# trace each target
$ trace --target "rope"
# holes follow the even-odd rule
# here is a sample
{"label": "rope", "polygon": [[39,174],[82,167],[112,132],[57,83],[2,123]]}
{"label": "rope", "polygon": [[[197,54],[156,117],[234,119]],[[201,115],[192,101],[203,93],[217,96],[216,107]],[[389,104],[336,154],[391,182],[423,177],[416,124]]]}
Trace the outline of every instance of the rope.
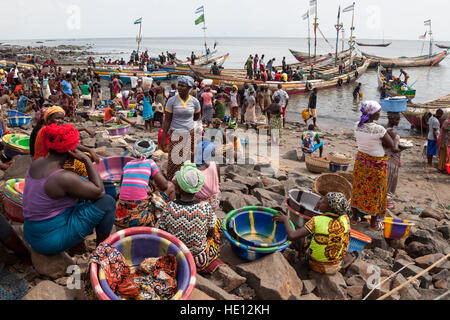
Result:
{"label": "rope", "polygon": [[448,50],[447,48],[447,51],[438,56],[438,57],[432,64],[427,71],[426,71],[420,75],[419,76],[414,83],[413,83],[409,86],[412,88],[414,84],[422,78],[431,71],[431,70],[437,62],[438,61],[441,59],[444,54],[447,54]]}
{"label": "rope", "polygon": [[334,51],[335,47],[332,46],[328,40],[327,40],[322,32],[318,26],[317,27],[317,28],[322,36],[326,43],[330,45],[330,46]]}
{"label": "rope", "polygon": [[405,268],[416,263],[413,262],[406,265],[400,269],[396,272],[391,275],[383,281],[378,284],[361,300],[366,300],[372,293],[373,291],[379,287],[388,280],[399,273],[400,272]]}
{"label": "rope", "polygon": [[380,297],[376,300],[383,300],[404,287],[411,282],[435,267],[443,262],[450,257],[450,253],[444,257],[440,259],[432,265],[424,270],[417,274],[413,277],[409,279],[405,282],[399,286],[390,291],[381,297]]}

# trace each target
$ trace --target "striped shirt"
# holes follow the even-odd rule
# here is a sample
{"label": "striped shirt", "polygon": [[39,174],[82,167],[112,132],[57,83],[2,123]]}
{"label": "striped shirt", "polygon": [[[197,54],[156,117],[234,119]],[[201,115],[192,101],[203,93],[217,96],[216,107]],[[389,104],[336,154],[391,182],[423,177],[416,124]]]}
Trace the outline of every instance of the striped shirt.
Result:
{"label": "striped shirt", "polygon": [[159,171],[159,169],[154,160],[150,159],[142,160],[139,159],[128,162],[123,171],[123,177],[120,194],[120,199],[130,201],[142,200],[147,198],[147,190],[149,183],[149,179],[154,177]]}

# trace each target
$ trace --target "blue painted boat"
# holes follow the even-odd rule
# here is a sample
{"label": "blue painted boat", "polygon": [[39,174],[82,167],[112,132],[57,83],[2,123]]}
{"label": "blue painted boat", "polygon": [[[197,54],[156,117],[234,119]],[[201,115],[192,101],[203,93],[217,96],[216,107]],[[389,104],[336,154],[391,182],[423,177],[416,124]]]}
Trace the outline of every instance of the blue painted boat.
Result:
{"label": "blue painted boat", "polygon": [[[150,77],[155,81],[162,81],[169,80],[172,78],[169,72],[164,71],[160,72],[158,71],[154,71],[156,72],[150,72],[140,75],[142,74],[138,74],[135,76],[140,77]],[[109,74],[99,74],[100,77],[105,80],[110,81],[111,79],[111,75],[117,75],[124,84],[129,83],[131,83],[131,77],[134,75],[127,73],[113,73]]]}

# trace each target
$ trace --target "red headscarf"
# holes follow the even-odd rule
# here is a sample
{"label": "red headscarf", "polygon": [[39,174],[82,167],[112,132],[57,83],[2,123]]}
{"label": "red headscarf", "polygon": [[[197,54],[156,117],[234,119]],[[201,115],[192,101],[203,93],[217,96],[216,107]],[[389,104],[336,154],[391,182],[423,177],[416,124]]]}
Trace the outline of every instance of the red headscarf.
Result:
{"label": "red headscarf", "polygon": [[55,123],[42,129],[42,135],[44,150],[44,154],[48,153],[49,149],[53,150],[59,153],[64,153],[69,151],[73,151],[79,142],[79,133],[72,124],[59,125]]}

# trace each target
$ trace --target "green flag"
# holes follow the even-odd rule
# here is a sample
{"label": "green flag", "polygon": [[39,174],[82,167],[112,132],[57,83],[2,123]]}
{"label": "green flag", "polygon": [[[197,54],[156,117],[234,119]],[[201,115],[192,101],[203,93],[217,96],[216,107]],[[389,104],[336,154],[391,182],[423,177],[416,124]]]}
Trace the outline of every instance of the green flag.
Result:
{"label": "green flag", "polygon": [[205,21],[204,16],[204,14],[203,14],[195,21],[195,25],[197,25]]}

